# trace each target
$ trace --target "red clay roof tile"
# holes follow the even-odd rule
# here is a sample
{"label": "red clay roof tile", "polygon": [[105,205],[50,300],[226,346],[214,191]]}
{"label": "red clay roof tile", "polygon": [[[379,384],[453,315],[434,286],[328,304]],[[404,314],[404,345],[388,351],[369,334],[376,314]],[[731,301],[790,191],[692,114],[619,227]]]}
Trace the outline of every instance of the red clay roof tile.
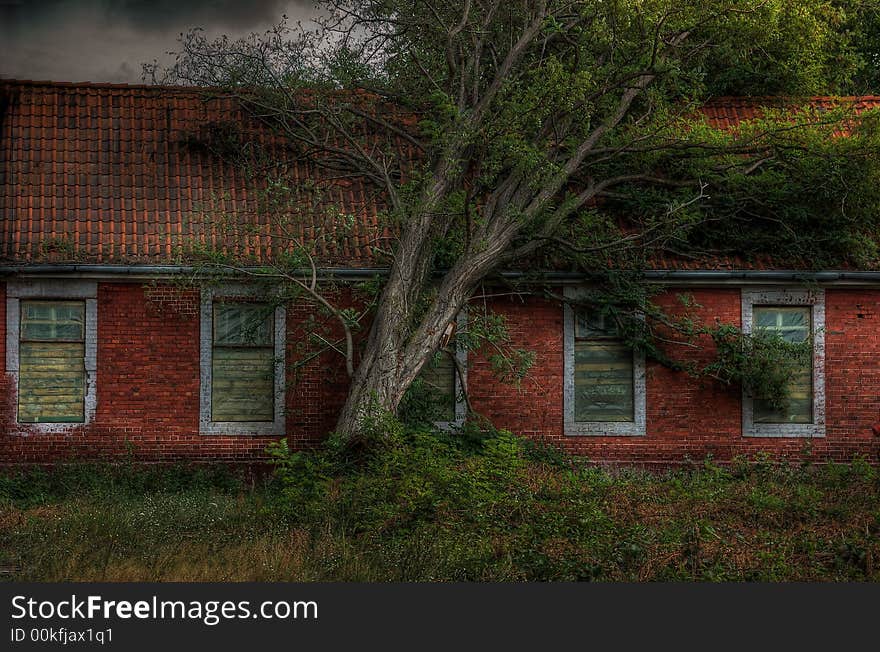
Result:
{"label": "red clay roof tile", "polygon": [[[217,232],[209,236],[196,226],[200,209],[209,205],[231,213],[252,214],[255,200],[239,170],[185,144],[189,136],[210,121],[244,119],[230,99],[206,99],[199,90],[188,88],[0,80],[0,259],[19,262],[61,259],[68,256],[84,262],[170,262],[183,238],[218,241]],[[392,231],[379,223],[377,201],[361,182],[339,181],[333,185],[332,199],[360,218],[337,246],[323,248],[329,265],[375,266],[377,250],[385,249]],[[779,98],[716,98],[702,109],[710,124],[724,129],[760,115],[762,106],[780,104]],[[263,260],[270,251],[265,233],[257,229],[227,244],[242,256]],[[755,266],[742,260],[715,260],[698,262],[658,261],[659,267],[728,269]],[[880,96],[850,98],[815,98],[811,103],[819,108],[847,102],[859,109],[880,107]],[[297,179],[309,178],[310,171],[294,161],[293,172]],[[409,143],[396,143],[406,156],[416,156]],[[259,139],[277,151],[278,143],[262,133]],[[317,224],[300,229],[302,236],[314,231]]]}

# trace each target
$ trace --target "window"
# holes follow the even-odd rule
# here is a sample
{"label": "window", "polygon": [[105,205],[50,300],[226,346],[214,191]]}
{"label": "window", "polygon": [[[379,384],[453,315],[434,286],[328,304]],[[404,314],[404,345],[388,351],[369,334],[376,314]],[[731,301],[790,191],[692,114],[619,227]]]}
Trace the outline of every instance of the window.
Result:
{"label": "window", "polygon": [[53,432],[90,423],[96,408],[97,310],[97,283],[85,281],[60,281],[22,280],[9,282],[7,289],[7,332],[6,369],[13,375],[17,392],[17,422],[23,432]]}
{"label": "window", "polygon": [[[421,372],[419,377],[432,395],[436,397],[436,412],[437,420],[435,424],[438,428],[447,429],[464,424],[467,412],[467,405],[464,396],[464,390],[455,362],[446,350],[441,350],[434,354],[433,358],[426,363]],[[465,327],[466,317],[463,312],[444,338],[444,345],[448,347],[451,341],[457,361],[466,378],[467,370],[467,350],[456,339],[456,333]]]}
{"label": "window", "polygon": [[85,414],[84,406],[86,378],[85,371],[85,303],[81,301],[22,301],[20,305],[21,322],[20,331],[18,400],[18,419],[20,423],[84,422]]}
{"label": "window", "polygon": [[456,370],[453,361],[446,352],[442,351],[436,353],[423,369],[420,376],[425,385],[437,399],[437,417],[440,422],[451,422],[455,420],[456,394]]}
{"label": "window", "polygon": [[775,408],[768,400],[743,395],[743,433],[747,436],[812,437],[824,435],[824,290],[744,290],[742,302],[743,320],[743,332],[750,333],[760,330],[777,333],[785,341],[794,343],[812,340],[814,352],[810,361],[792,374],[788,387],[788,404],[783,408]]}
{"label": "window", "polygon": [[201,363],[200,430],[203,434],[283,434],[285,310],[266,301],[255,290],[245,287],[225,287],[223,295],[211,288],[203,289],[201,312]]}
{"label": "window", "polygon": [[602,315],[576,310],[574,329],[574,404],[575,422],[630,422],[634,420],[634,383],[632,350],[618,338],[616,326],[606,322]]}
{"label": "window", "polygon": [[264,422],[274,420],[274,354],[272,316],[272,308],[264,304],[214,303],[214,327],[212,369],[212,421],[243,421]]}
{"label": "window", "polygon": [[[754,423],[812,423],[812,359],[802,368],[796,370],[788,384],[788,405],[782,409],[774,407],[765,399],[754,399]],[[766,331],[775,333],[785,341],[791,343],[802,343],[810,338],[811,309],[807,307],[754,306],[754,330]]]}
{"label": "window", "polygon": [[[564,359],[564,392],[565,434],[572,435],[643,435],[645,431],[645,385],[643,356],[636,353],[620,339],[615,325],[598,313],[565,304]],[[565,295],[575,300],[580,293],[576,288],[568,288]]]}

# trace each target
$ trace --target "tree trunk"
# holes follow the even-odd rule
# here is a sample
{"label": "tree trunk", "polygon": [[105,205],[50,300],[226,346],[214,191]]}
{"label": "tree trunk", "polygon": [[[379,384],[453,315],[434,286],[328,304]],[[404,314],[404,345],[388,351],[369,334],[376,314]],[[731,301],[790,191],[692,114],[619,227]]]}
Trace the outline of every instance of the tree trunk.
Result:
{"label": "tree trunk", "polygon": [[404,281],[406,276],[392,274],[380,300],[363,356],[352,381],[347,399],[337,422],[336,431],[351,438],[360,431],[365,418],[379,411],[395,413],[406,391],[433,354],[437,351],[444,333],[449,324],[455,321],[479,282],[497,263],[506,243],[502,241],[475,255],[463,257],[445,276],[435,298],[417,324],[413,324],[406,316],[427,282],[424,278],[414,294],[414,283]]}
{"label": "tree trunk", "polygon": [[353,377],[348,396],[337,422],[336,431],[346,437],[357,436],[365,418],[379,411],[395,413],[406,391],[438,347],[448,325],[454,321],[479,282],[498,265],[503,253],[516,234],[519,224],[516,218],[500,221],[479,239],[480,247],[459,258],[453,267],[443,277],[436,296],[425,312],[416,320],[413,313],[431,281],[430,274],[432,259],[430,232],[432,219],[440,200],[451,186],[450,157],[442,160],[435,171],[435,182],[425,196],[420,214],[411,221],[402,236],[389,277],[379,301],[363,356]]}
{"label": "tree trunk", "polygon": [[381,412],[395,412],[409,384],[404,382],[406,368],[419,362],[405,359],[406,342],[408,334],[407,321],[402,315],[400,297],[386,288],[372,324],[365,350],[352,380],[346,402],[338,418],[336,431],[347,437],[355,437],[360,431],[366,418]]}
{"label": "tree trunk", "polygon": [[[421,342],[417,353],[409,352],[410,347],[386,339],[378,338],[368,345],[363,358],[352,380],[346,402],[338,418],[336,431],[349,438],[355,436],[361,431],[366,419],[383,412],[395,413],[408,388],[439,345],[441,334]],[[392,324],[386,323],[380,330],[387,331]],[[385,320],[393,321],[393,317],[385,316]]]}

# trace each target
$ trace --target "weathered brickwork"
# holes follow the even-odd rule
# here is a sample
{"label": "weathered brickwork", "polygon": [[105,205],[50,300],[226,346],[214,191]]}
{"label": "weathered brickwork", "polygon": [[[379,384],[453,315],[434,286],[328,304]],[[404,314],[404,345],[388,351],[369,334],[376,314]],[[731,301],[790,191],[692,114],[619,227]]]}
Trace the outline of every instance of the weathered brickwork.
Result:
{"label": "weathered brickwork", "polygon": [[237,461],[261,458],[270,438],[246,436],[205,436],[198,433],[199,397],[199,332],[197,311],[158,311],[145,297],[145,289],[142,285],[100,283],[98,291],[98,391],[97,410],[94,423],[59,433],[30,434],[27,429],[15,425],[15,393],[7,375],[3,418],[4,430],[0,435],[0,461],[7,463],[49,462],[64,459],[92,459],[130,455],[137,459],[164,461],[185,459]]}
{"label": "weathered brickwork", "polygon": [[[704,459],[709,456],[722,461],[767,450],[777,456],[845,461],[860,453],[877,462],[880,438],[872,431],[880,416],[880,290],[831,289],[826,290],[826,355],[827,425],[825,438],[743,438],[740,391],[709,380],[697,380],[648,361],[646,375],[647,430],[644,436],[566,436],[563,432],[563,311],[560,305],[545,300],[497,299],[492,308],[506,314],[515,344],[536,352],[533,369],[518,387],[497,382],[484,355],[472,354],[469,361],[469,384],[474,408],[497,425],[598,461],[652,465]],[[15,423],[15,387],[10,373],[0,374],[0,462],[7,464],[52,462],[67,459],[132,457],[149,461],[188,460],[252,461],[264,459],[271,437],[199,435],[199,349],[198,296],[135,284],[99,283],[98,290],[97,410],[93,423],[54,433],[38,432]],[[326,351],[315,356],[313,347],[300,345],[315,328],[307,308],[291,305],[287,311],[288,361],[286,427],[292,447],[317,445],[332,427],[345,396],[348,381],[339,354]],[[676,293],[687,292],[696,303],[691,313],[706,322],[740,323],[740,289],[727,287],[672,291],[658,299],[670,307],[677,305]],[[6,285],[0,281],[0,361],[6,360]],[[700,363],[711,355],[711,350],[680,347],[676,354]],[[322,334],[331,343],[340,337],[339,328],[328,320]]]}
{"label": "weathered brickwork", "polygon": [[868,450],[873,445],[873,461],[880,459],[880,431],[875,435],[873,429],[880,424],[880,291],[836,290],[826,292],[826,393],[828,422],[827,439],[824,449],[816,447],[817,453],[846,458],[853,448]]}
{"label": "weathered brickwork", "polygon": [[[303,304],[290,307],[287,312],[288,369],[287,416],[288,442],[293,447],[309,446],[320,442],[335,426],[337,416],[344,404],[349,382],[342,356],[324,342],[329,342],[340,350],[344,349],[343,339],[344,333],[340,324],[333,317],[317,315],[313,306]],[[348,292],[336,297],[336,304],[342,308],[360,305]],[[314,334],[319,335],[323,340],[316,338]]]}
{"label": "weathered brickwork", "polygon": [[[3,442],[0,447],[4,451],[0,460],[4,460],[14,455],[10,442],[6,442],[14,413],[15,399],[10,374],[4,373],[0,375],[0,436]],[[0,281],[0,364],[5,372],[6,358],[6,283]],[[7,446],[10,446],[9,452],[7,454]]]}

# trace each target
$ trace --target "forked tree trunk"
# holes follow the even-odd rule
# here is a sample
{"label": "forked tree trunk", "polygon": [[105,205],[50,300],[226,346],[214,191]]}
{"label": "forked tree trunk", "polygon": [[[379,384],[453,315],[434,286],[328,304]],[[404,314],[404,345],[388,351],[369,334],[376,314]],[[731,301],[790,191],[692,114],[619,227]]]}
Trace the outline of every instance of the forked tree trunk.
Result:
{"label": "forked tree trunk", "polygon": [[423,342],[419,354],[406,351],[407,347],[400,347],[386,341],[378,341],[367,349],[352,381],[345,405],[340,413],[336,428],[337,432],[350,438],[361,432],[364,422],[372,416],[384,412],[396,413],[399,406],[407,390],[436,350],[439,343],[439,337]]}
{"label": "forked tree trunk", "polygon": [[393,272],[379,302],[365,350],[352,381],[347,399],[338,419],[336,429],[338,433],[351,438],[360,432],[365,419],[379,411],[395,413],[407,390],[436,351],[449,324],[455,321],[479,282],[494,266],[505,243],[500,241],[496,246],[460,260],[456,266],[446,274],[438,289],[436,297],[415,325],[407,317],[410,313],[408,307],[413,305],[428,281],[424,279],[416,284],[410,276]]}
{"label": "forked tree trunk", "polygon": [[347,437],[353,437],[360,432],[365,420],[380,412],[395,412],[406,390],[402,382],[406,363],[403,357],[402,347],[398,343],[403,333],[395,333],[395,337],[388,337],[390,331],[395,329],[392,319],[387,315],[380,318],[386,323],[379,325],[374,325],[372,333],[382,332],[382,336],[371,336],[351,383],[346,402],[338,418],[336,431]]}
{"label": "forked tree trunk", "polygon": [[387,288],[376,312],[367,343],[351,383],[346,402],[338,418],[336,429],[343,436],[352,437],[360,432],[365,420],[380,412],[395,413],[407,389],[438,346],[443,332],[422,337],[418,346],[414,346],[412,325],[406,317],[405,303],[401,294],[409,295],[410,288]]}
{"label": "forked tree trunk", "polygon": [[452,153],[440,161],[435,172],[435,182],[425,196],[420,213],[409,222],[402,235],[390,274],[379,301],[363,356],[353,377],[348,396],[337,422],[336,431],[344,436],[357,436],[365,418],[378,410],[395,413],[406,391],[438,347],[448,325],[454,321],[477,285],[500,261],[503,253],[517,232],[516,219],[510,223],[514,228],[491,229],[478,239],[483,247],[462,256],[444,276],[430,305],[416,318],[414,313],[431,281],[431,241],[432,223],[441,200],[451,187],[455,175],[449,170],[457,156]]}

